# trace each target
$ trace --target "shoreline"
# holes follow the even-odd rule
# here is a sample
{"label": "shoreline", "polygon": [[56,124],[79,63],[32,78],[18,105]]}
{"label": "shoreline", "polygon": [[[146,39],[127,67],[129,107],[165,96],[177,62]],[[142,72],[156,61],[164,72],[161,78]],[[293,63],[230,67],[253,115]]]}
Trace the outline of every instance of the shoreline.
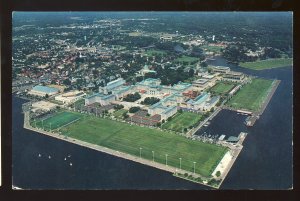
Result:
{"label": "shoreline", "polygon": [[[167,166],[163,164],[155,162],[135,156],[122,152],[98,145],[86,142],[69,137],[56,133],[45,131],[41,129],[37,129],[31,126],[28,121],[29,117],[29,113],[24,111],[24,128],[35,132],[41,134],[58,139],[71,143],[87,148],[94,150],[111,155],[139,163],[145,165],[152,167],[169,172],[173,174],[180,173],[182,174],[187,173],[196,177],[206,178],[199,174],[190,172],[171,166]],[[241,149],[236,149],[236,148],[227,143],[224,145],[231,150],[228,152],[233,152],[235,157],[233,156],[225,170],[218,179],[222,179],[218,186],[214,186],[203,183],[196,182],[191,180],[192,182],[212,188],[219,189],[222,183],[225,179],[241,150],[243,146],[241,145]],[[219,165],[223,158],[220,161],[217,166]],[[214,176],[211,177],[215,178]]]}
{"label": "shoreline", "polygon": [[[153,167],[162,170],[172,173],[178,172],[183,174],[186,173],[194,174],[183,170],[178,170],[180,169],[170,166],[168,166],[155,162],[125,153],[118,151],[105,147],[97,145],[79,140],[70,137],[66,137],[62,135],[56,134],[58,133],[53,133],[39,129],[34,128],[29,125],[27,121],[25,121],[26,117],[24,119],[24,128],[35,132],[41,134],[58,139],[71,143],[87,148],[111,155],[121,158],[140,163],[141,164]],[[205,184],[200,183],[203,185],[210,187],[215,188],[215,187]],[[196,173],[195,176],[202,177],[202,176]],[[27,117],[26,113],[25,114]]]}

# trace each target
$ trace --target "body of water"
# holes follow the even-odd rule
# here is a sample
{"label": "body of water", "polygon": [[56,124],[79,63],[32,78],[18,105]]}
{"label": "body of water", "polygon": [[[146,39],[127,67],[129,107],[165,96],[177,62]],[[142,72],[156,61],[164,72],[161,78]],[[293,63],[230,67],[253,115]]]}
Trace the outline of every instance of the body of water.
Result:
{"label": "body of water", "polygon": [[[23,129],[23,115],[21,111],[21,106],[25,101],[19,98],[13,97],[13,179],[13,185],[27,189],[210,189],[210,188],[174,177],[169,173],[150,167],[72,144]],[[212,120],[210,125],[201,129],[197,134],[209,133],[213,135],[225,134],[227,137],[231,135],[236,136],[242,131],[247,132],[248,136],[244,142],[244,148],[223,183],[220,189],[285,189],[292,188],[292,103],[292,67],[281,68],[259,71],[249,70],[228,64],[221,57],[217,57],[215,61],[211,61],[210,64],[228,66],[233,70],[270,79],[279,79],[281,82],[265,111],[253,127],[246,127],[243,123],[246,117],[233,111],[223,110]]]}

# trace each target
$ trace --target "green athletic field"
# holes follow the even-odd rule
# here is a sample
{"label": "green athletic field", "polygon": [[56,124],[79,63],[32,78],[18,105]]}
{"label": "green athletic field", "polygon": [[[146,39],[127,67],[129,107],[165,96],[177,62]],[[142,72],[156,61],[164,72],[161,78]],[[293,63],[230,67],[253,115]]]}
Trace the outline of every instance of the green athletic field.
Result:
{"label": "green athletic field", "polygon": [[235,85],[231,83],[228,83],[220,82],[218,83],[210,89],[212,90],[210,91],[220,94],[224,94],[229,92]]}
{"label": "green athletic field", "polygon": [[141,157],[152,161],[153,159],[152,151],[154,151],[154,161],[164,164],[166,163],[166,154],[168,154],[168,165],[179,168],[180,158],[182,158],[182,162],[181,165],[182,169],[193,172],[193,162],[196,162],[195,168],[196,172],[204,176],[209,176],[227,151],[227,148],[211,144],[193,140],[171,133],[149,128],[111,120],[97,117],[87,117],[65,127],[61,128],[62,133],[70,137],[83,141],[106,147],[122,152],[140,157],[140,148],[142,148],[141,153]]}
{"label": "green athletic field", "polygon": [[154,56],[158,55],[163,56],[167,54],[165,51],[159,50],[148,50],[147,52],[146,50],[146,55],[149,56]]}
{"label": "green athletic field", "polygon": [[273,68],[283,67],[292,65],[293,61],[293,59],[291,58],[281,58],[279,59],[273,59],[263,60],[259,61],[251,62],[240,63],[239,65],[242,67],[243,67],[255,70],[261,70]]}
{"label": "green athletic field", "polygon": [[163,128],[166,129],[172,130],[178,132],[182,132],[184,128],[188,128],[188,127],[193,125],[198,122],[199,122],[202,116],[200,114],[189,112],[182,112],[181,114],[179,113],[169,121],[162,125]]}
{"label": "green athletic field", "polygon": [[[50,125],[51,123],[51,128],[52,130],[58,128],[71,122],[76,120],[77,119],[81,118],[81,116],[79,113],[67,112],[64,111],[64,112],[59,113],[46,119],[42,121],[42,120],[36,122],[36,125],[37,127],[41,127],[41,129],[43,125],[45,130],[50,130]],[[35,126],[35,123],[33,122],[32,121],[32,125]]]}
{"label": "green athletic field", "polygon": [[123,113],[127,112],[127,110],[123,109],[121,109],[116,111],[113,113],[113,117],[114,116],[117,118],[122,118]]}
{"label": "green athletic field", "polygon": [[177,62],[188,62],[189,63],[194,62],[199,60],[199,58],[195,57],[185,56],[183,56],[178,58],[174,61]]}
{"label": "green athletic field", "polygon": [[199,48],[206,49],[206,50],[211,52],[220,53],[222,48],[222,47],[215,46],[211,46],[205,45],[206,46],[202,46]]}
{"label": "green athletic field", "polygon": [[253,78],[252,83],[248,84],[239,90],[236,95],[233,96],[227,103],[227,105],[233,108],[238,109],[245,109],[253,112],[258,111],[261,107],[267,96],[272,87],[273,80],[259,79],[254,79]]}

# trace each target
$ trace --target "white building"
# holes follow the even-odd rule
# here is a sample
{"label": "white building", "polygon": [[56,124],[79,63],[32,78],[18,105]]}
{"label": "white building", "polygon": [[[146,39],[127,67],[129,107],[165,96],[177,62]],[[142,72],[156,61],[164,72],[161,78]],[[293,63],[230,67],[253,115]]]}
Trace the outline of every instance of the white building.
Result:
{"label": "white building", "polygon": [[161,120],[165,120],[177,113],[177,107],[175,106],[165,106],[161,103],[163,102],[159,102],[149,107],[148,112],[151,116],[156,115],[156,114],[161,115]]}
{"label": "white building", "polygon": [[76,90],[68,92],[67,92],[63,94],[61,94],[55,97],[55,100],[60,101],[65,104],[70,104],[75,102],[80,99],[87,94],[84,93],[84,92]]}
{"label": "white building", "polygon": [[31,95],[45,97],[47,95],[49,96],[54,95],[60,92],[59,91],[59,90],[55,88],[44,86],[38,85],[34,87],[27,93]]}
{"label": "white building", "polygon": [[120,87],[125,84],[125,80],[123,78],[119,78],[117,79],[112,81],[108,83],[107,84],[105,87],[99,87],[99,92],[105,94],[107,94],[113,90],[119,87]]}
{"label": "white building", "polygon": [[99,93],[95,93],[97,94],[94,94],[90,96],[85,98],[85,106],[86,106],[90,105],[94,103],[98,103],[102,105],[103,106],[111,104],[111,102],[115,100],[116,96],[112,94],[108,95],[103,94]]}
{"label": "white building", "polygon": [[219,73],[226,73],[230,72],[230,68],[229,67],[221,66],[213,66],[212,68],[211,66],[212,72]]}
{"label": "white building", "polygon": [[227,81],[237,82],[241,82],[244,81],[245,75],[243,73],[239,72],[236,72],[233,71],[229,72],[223,75],[222,80]]}

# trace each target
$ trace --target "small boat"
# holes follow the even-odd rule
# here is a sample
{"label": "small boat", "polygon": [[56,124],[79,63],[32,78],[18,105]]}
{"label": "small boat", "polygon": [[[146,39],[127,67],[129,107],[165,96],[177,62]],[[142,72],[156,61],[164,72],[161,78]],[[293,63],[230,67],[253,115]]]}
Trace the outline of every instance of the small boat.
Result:
{"label": "small boat", "polygon": [[41,154],[39,154],[38,157],[41,157]]}
{"label": "small boat", "polygon": [[66,157],[64,159],[66,162]]}
{"label": "small boat", "polygon": [[72,166],[72,163],[70,163],[70,166]]}
{"label": "small boat", "polygon": [[68,155],[69,159],[71,156],[72,155]]}
{"label": "small boat", "polygon": [[48,158],[51,159],[51,156],[49,154]]}

